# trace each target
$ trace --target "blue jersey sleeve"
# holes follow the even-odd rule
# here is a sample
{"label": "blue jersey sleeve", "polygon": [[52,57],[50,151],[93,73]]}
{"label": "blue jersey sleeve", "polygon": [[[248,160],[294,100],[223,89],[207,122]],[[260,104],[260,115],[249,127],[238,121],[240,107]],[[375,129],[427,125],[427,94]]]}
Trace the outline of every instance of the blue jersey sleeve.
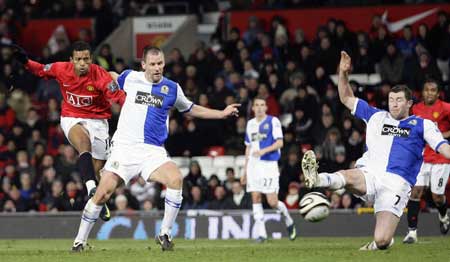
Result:
{"label": "blue jersey sleeve", "polygon": [[358,98],[352,111],[352,114],[359,118],[363,120],[367,123],[369,120],[373,115],[381,110],[378,109],[369,105],[365,100],[361,99]]}
{"label": "blue jersey sleeve", "polygon": [[117,82],[121,90],[125,90],[124,89],[125,80],[128,75],[132,70],[125,70],[118,76],[117,81]]}

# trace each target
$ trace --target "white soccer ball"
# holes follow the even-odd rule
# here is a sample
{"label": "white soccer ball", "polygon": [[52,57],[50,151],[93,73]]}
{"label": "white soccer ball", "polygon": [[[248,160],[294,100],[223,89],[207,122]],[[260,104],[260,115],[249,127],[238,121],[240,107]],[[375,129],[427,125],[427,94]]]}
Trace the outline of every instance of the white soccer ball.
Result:
{"label": "white soccer ball", "polygon": [[300,213],[304,218],[306,220],[310,222],[317,222],[321,221],[326,218],[329,214],[329,209],[330,203],[324,194],[317,192],[312,192],[305,195],[301,200],[299,204],[299,209]]}

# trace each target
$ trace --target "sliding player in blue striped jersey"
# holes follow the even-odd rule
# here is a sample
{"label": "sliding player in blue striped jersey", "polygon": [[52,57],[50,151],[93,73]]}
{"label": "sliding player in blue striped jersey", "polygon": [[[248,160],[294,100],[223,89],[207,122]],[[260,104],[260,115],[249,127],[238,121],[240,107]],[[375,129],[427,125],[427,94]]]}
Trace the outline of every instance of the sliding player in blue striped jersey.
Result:
{"label": "sliding player in blue striped jersey", "polygon": [[341,59],[339,69],[338,89],[341,102],[357,117],[365,121],[367,125],[366,138],[367,150],[360,164],[356,169],[344,170],[334,173],[317,173],[317,164],[313,151],[306,151],[302,161],[302,167],[305,177],[305,182],[308,187],[326,187],[333,190],[344,188],[365,200],[374,202],[376,222],[373,241],[363,246],[360,250],[367,250],[388,249],[393,243],[393,237],[399,221],[410,195],[412,187],[415,183],[423,160],[422,153],[427,142],[435,151],[450,159],[450,146],[436,126],[432,121],[409,114],[412,103],[411,89],[403,85],[393,87],[389,94],[389,112],[369,106],[367,102],[355,97],[348,82],[348,76],[351,66],[351,59],[345,52],[341,52]]}

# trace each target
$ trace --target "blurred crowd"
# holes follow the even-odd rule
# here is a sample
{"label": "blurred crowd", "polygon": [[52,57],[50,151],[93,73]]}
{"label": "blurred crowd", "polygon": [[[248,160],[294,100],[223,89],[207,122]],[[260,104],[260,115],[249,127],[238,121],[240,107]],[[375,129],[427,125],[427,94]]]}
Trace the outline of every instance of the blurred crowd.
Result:
{"label": "blurred crowd", "polygon": [[[270,29],[265,31],[257,17],[249,17],[247,30],[242,31],[233,27],[224,38],[221,33],[214,34],[210,43],[199,42],[195,51],[186,57],[176,48],[167,53],[165,75],[181,84],[186,95],[198,105],[221,110],[230,103],[241,103],[240,117],[223,120],[190,119],[173,110],[169,125],[169,137],[165,146],[170,155],[187,157],[210,154],[211,150],[227,155],[244,155],[244,138],[246,123],[252,117],[251,100],[258,95],[266,98],[270,114],[279,117],[283,125],[284,141],[280,163],[280,186],[279,197],[292,209],[298,208],[298,200],[309,191],[303,185],[299,162],[305,150],[314,149],[320,164],[320,171],[332,172],[351,167],[364,150],[364,124],[355,118],[340,104],[336,86],[329,76],[336,73],[341,49],[349,52],[353,60],[353,73],[366,74],[378,73],[382,80],[380,84],[369,86],[351,82],[355,95],[366,99],[370,104],[383,109],[387,109],[387,95],[392,85],[406,82],[415,92],[416,99],[420,99],[420,90],[425,79],[434,78],[442,83],[442,98],[449,98],[447,77],[437,62],[448,67],[450,52],[450,26],[448,13],[440,12],[433,27],[422,24],[416,32],[408,25],[398,34],[390,34],[377,16],[372,17],[372,26],[365,31],[353,32],[346,27],[345,21],[330,19],[317,30],[316,37],[307,40],[300,27],[294,32],[289,32],[282,17],[275,16],[270,22]],[[1,48],[0,53],[0,182],[0,212],[27,211],[56,211],[81,210],[87,198],[77,167],[77,154],[65,138],[59,125],[61,95],[55,81],[39,79],[28,73],[13,57],[9,48]],[[203,174],[201,166],[193,160],[184,180],[182,209],[246,209],[251,207],[250,197],[238,180],[238,170],[231,166],[227,171],[226,180],[222,181],[214,174]],[[165,191],[159,184],[136,180],[128,187],[119,188],[109,204],[115,210],[161,210]],[[109,45],[103,45],[95,56],[95,62],[107,69],[119,73],[128,68],[139,70],[139,63],[128,63],[119,57],[115,57]],[[353,209],[364,204],[351,194],[325,192],[330,198],[333,208]],[[114,104],[112,108],[113,116],[110,122],[111,135],[115,130],[121,107]],[[45,51],[36,59],[42,63],[50,63],[62,58],[49,56]],[[14,91],[8,92],[10,85],[15,87]]]}

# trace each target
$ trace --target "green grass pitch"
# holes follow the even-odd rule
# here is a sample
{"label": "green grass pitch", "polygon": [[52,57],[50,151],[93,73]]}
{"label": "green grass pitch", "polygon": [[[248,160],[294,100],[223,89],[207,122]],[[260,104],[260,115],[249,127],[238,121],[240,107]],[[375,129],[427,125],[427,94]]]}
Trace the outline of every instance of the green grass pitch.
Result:
{"label": "green grass pitch", "polygon": [[93,262],[100,261],[104,262],[123,261],[159,261],[163,262],[182,261],[208,262],[229,261],[245,262],[250,261],[275,261],[279,262],[290,261],[361,261],[365,262],[372,261],[450,261],[450,237],[421,237],[419,243],[414,245],[405,245],[401,243],[402,238],[397,238],[394,247],[386,251],[366,252],[358,251],[359,247],[370,240],[370,238],[300,238],[292,242],[286,239],[276,240],[270,240],[263,244],[257,244],[247,240],[191,240],[175,239],[175,252],[162,252],[153,240],[141,241],[126,239],[118,239],[102,241],[91,241],[93,248],[82,253],[74,253],[68,252],[73,241],[64,239],[18,240],[0,240],[0,262],[20,262],[38,261],[47,262],[60,261],[69,262],[76,261]]}

